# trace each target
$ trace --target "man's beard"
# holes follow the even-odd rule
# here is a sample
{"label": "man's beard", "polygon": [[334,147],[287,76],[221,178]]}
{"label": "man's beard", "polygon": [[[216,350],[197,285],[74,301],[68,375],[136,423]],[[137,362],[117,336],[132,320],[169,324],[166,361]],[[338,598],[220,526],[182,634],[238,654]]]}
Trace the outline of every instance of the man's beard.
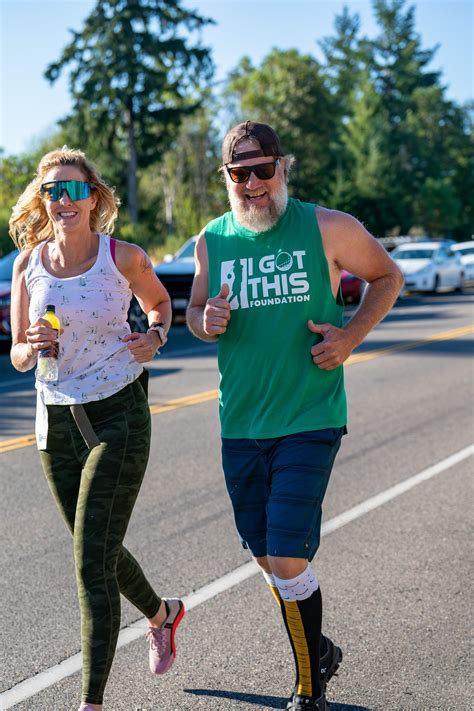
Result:
{"label": "man's beard", "polygon": [[245,228],[255,233],[265,232],[272,228],[286,209],[288,200],[288,191],[286,183],[282,181],[281,187],[272,191],[270,195],[271,201],[270,205],[266,207],[258,207],[251,204],[246,197],[239,196],[234,193],[228,192],[228,196],[231,208],[237,221]]}

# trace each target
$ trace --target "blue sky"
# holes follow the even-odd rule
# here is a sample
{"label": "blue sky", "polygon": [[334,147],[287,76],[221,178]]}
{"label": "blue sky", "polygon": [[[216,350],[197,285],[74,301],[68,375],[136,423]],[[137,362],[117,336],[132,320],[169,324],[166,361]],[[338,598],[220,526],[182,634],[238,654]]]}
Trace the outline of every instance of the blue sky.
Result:
{"label": "blue sky", "polygon": [[[80,31],[84,19],[95,5],[95,0],[0,0],[0,50],[1,72],[0,99],[0,145],[9,154],[28,150],[35,138],[54,130],[55,122],[69,111],[71,106],[66,78],[62,77],[52,88],[42,76],[48,63],[57,59],[70,37],[69,28]],[[218,79],[223,79],[244,54],[248,54],[256,65],[273,47],[284,49],[294,47],[320,58],[317,40],[332,34],[335,16],[340,13],[344,4],[360,15],[362,33],[372,37],[377,32],[370,1],[334,0],[184,0],[183,5],[215,19],[218,24],[204,29],[203,42],[212,48]],[[441,45],[430,67],[442,70],[443,83],[447,86],[447,97],[463,103],[473,96],[474,3],[470,0],[416,0],[411,3],[416,9],[416,26],[425,48]]]}

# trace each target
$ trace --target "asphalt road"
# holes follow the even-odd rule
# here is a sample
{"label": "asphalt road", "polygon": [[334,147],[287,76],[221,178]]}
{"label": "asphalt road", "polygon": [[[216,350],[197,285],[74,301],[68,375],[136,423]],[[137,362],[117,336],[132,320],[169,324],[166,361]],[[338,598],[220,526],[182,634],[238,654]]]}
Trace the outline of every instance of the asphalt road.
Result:
{"label": "asphalt road", "polygon": [[[429,711],[437,709],[463,711],[473,708],[470,633],[472,626],[472,457],[467,457],[383,504],[366,511],[324,536],[315,567],[322,588],[325,614],[324,630],[345,650],[340,672],[327,689],[332,711]],[[349,402],[349,431],[338,457],[325,503],[326,522],[461,451],[473,442],[472,294],[410,298],[402,301],[369,337],[357,354],[379,351],[374,358],[352,360],[345,371]],[[258,573],[200,603],[196,597],[177,634],[178,658],[172,670],[162,678],[152,676],[147,669],[147,646],[142,637],[118,649],[106,693],[104,711],[155,711],[284,709],[293,681],[291,655],[276,605]],[[154,414],[151,463],[125,540],[162,596],[189,595],[249,561],[238,545],[220,468],[217,408],[215,398]],[[0,456],[2,494],[0,498],[1,690],[7,690],[25,680],[31,691],[31,679],[79,652],[79,623],[70,540],[47,489],[34,446],[8,447]],[[167,349],[152,364],[150,403],[156,404],[217,388],[215,346],[197,342],[180,326],[174,326]],[[0,444],[34,432],[33,377],[12,371],[5,353],[0,356]],[[76,711],[80,697],[80,673],[75,673],[14,705],[18,710]],[[124,600],[123,626],[132,624],[141,616]],[[0,708],[7,708],[6,694],[0,696]]]}

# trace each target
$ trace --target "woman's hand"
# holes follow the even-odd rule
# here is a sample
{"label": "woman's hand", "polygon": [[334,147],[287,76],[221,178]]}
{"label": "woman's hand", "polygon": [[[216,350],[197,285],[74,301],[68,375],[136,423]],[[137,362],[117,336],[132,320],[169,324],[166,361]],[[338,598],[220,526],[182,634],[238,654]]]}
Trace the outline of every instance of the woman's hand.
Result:
{"label": "woman's hand", "polygon": [[[58,339],[58,335],[56,329],[53,329],[50,323],[41,317],[26,329],[25,334],[28,347],[28,357],[38,354],[38,351],[50,348]],[[61,333],[63,333],[64,329],[61,329]]]}
{"label": "woman's hand", "polygon": [[154,330],[147,333],[131,333],[124,337],[123,341],[128,343],[128,348],[131,353],[137,362],[144,363],[152,359],[162,344],[158,335]]}

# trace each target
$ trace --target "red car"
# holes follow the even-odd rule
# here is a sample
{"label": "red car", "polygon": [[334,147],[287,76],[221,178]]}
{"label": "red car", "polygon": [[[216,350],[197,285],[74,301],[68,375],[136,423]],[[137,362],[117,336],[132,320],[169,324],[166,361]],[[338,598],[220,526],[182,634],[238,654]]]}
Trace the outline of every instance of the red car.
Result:
{"label": "red car", "polygon": [[342,295],[345,303],[359,303],[362,297],[366,285],[365,281],[344,270],[341,272],[341,283]]}

